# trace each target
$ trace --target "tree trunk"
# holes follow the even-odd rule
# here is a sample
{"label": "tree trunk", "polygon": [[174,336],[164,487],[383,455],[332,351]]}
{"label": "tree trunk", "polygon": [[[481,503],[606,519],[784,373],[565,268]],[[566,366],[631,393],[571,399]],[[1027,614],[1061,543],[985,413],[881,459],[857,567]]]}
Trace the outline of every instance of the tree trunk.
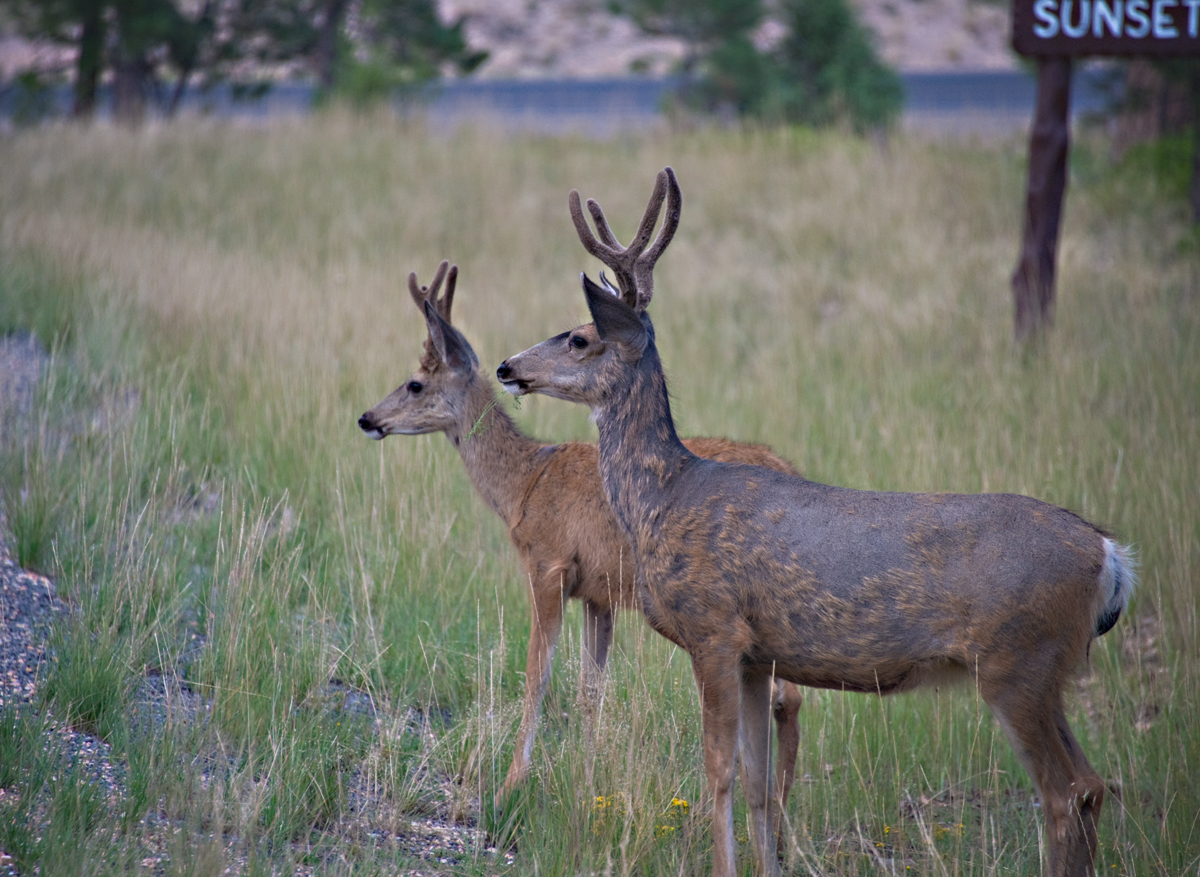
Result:
{"label": "tree trunk", "polygon": [[1192,174],[1189,195],[1189,199],[1194,224],[1200,224],[1200,60],[1192,60],[1187,79],[1193,152],[1192,157]]}
{"label": "tree trunk", "polygon": [[173,119],[177,113],[182,97],[186,90],[188,80],[191,74],[191,68],[181,70],[165,112],[166,118]]}
{"label": "tree trunk", "polygon": [[1200,224],[1200,117],[1193,122],[1192,141],[1193,139],[1192,171],[1189,198],[1194,224]]}
{"label": "tree trunk", "polygon": [[106,30],[103,20],[103,7],[100,2],[84,4],[79,43],[79,53],[76,65],[76,77],[73,96],[72,116],[79,119],[89,119],[93,117],[95,108],[97,87],[103,62],[103,50]]}
{"label": "tree trunk", "polygon": [[319,84],[322,91],[328,92],[334,86],[338,36],[347,6],[347,0],[328,0],[324,20],[320,26],[315,53],[315,64],[317,71]]}
{"label": "tree trunk", "polygon": [[1055,287],[1056,254],[1062,206],[1066,187],[1066,173],[1070,136],[1070,93],[1072,62],[1069,57],[1047,57],[1038,59],[1037,109],[1030,140],[1028,176],[1022,245],[1018,263],[1012,278],[1015,309],[1015,338],[1021,345],[1031,342],[1053,322]]}
{"label": "tree trunk", "polygon": [[142,57],[123,58],[114,65],[113,100],[113,116],[116,121],[132,126],[139,126],[144,119],[146,106],[146,89],[151,65]]}

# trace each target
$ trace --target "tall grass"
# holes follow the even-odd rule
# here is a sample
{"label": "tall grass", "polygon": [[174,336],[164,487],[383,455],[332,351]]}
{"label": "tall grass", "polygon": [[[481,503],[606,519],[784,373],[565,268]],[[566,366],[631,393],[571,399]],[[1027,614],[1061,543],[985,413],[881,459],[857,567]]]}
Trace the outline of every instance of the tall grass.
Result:
{"label": "tall grass", "polygon": [[[58,658],[42,689],[50,716],[107,738],[127,768],[118,803],[83,801],[67,823],[80,850],[118,845],[83,871],[134,870],[151,849],[178,870],[376,869],[407,861],[406,822],[428,814],[459,818],[488,832],[502,850],[448,854],[466,872],[703,872],[709,851],[697,706],[687,659],[633,616],[622,619],[592,754],[578,722],[578,610],[570,609],[529,786],[497,809],[491,800],[511,753],[527,633],[525,587],[502,526],[476,499],[450,446],[440,436],[368,442],[354,420],[414,369],[425,327],[403,288],[408,270],[426,276],[443,257],[462,266],[456,320],[487,365],[584,319],[576,275],[589,266],[566,216],[567,190],[598,198],[626,237],[662,164],[675,166],[686,198],[680,232],[658,268],[653,313],[683,432],[768,442],[815,480],[876,489],[1023,492],[1072,508],[1138,546],[1144,582],[1127,616],[1092,648],[1089,671],[1071,702],[1072,722],[1097,770],[1119,787],[1101,821],[1102,874],[1195,874],[1200,855],[1198,578],[1200,574],[1200,251],[1181,204],[1105,158],[1102,144],[1078,146],[1062,239],[1057,324],[1040,350],[1014,351],[1007,279],[1015,259],[1023,178],[1022,144],[977,146],[894,139],[885,152],[863,142],[800,130],[651,134],[608,141],[429,132],[418,124],[332,113],[258,129],[200,122],[143,130],[48,128],[0,140],[0,317],[5,328],[33,328],[56,350],[29,430],[3,434],[3,504],[13,536],[77,610],[54,644]],[[788,864],[795,874],[1026,874],[1038,871],[1041,822],[1031,785],[980,700],[968,688],[887,699],[811,691],[802,710],[801,778],[788,810]],[[584,411],[534,397],[513,416],[547,441],[593,436]],[[28,800],[58,800],[29,755],[4,777]],[[34,732],[0,738],[2,748],[28,753]],[[7,825],[45,823],[50,803]],[[369,694],[371,709],[350,709],[347,691]],[[25,862],[49,862],[29,834]]]}

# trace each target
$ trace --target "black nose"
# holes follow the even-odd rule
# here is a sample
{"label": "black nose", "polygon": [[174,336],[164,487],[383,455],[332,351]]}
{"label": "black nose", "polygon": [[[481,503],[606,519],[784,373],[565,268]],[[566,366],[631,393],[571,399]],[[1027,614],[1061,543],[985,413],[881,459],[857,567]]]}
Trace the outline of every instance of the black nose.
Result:
{"label": "black nose", "polygon": [[497,378],[501,381],[505,381],[510,378],[512,371],[506,360],[497,369]]}
{"label": "black nose", "polygon": [[359,428],[365,431],[373,428],[373,424],[368,414],[363,414],[358,420]]}

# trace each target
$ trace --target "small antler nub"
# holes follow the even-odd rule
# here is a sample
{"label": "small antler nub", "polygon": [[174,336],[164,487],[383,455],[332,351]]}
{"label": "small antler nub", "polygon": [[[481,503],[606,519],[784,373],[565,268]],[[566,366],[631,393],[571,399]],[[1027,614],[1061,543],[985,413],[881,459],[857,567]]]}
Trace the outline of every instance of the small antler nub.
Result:
{"label": "small antler nub", "polygon": [[[410,294],[418,308],[422,309],[425,301],[431,301],[437,312],[447,323],[451,323],[451,310],[458,272],[457,264],[453,266],[445,259],[439,264],[432,281],[427,287],[419,286],[416,272],[409,272],[408,283]],[[445,294],[439,299],[438,294],[444,280],[446,284]]]}

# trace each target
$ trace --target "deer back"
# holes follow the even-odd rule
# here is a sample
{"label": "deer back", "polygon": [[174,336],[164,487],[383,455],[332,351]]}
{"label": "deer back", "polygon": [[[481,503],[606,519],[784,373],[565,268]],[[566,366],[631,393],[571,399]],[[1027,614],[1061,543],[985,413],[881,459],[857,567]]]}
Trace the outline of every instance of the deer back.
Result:
{"label": "deer back", "polygon": [[[1099,591],[1106,539],[1098,530],[1067,511],[1024,496],[884,493],[832,487],[752,467],[714,466],[692,457],[662,491],[644,491],[627,501],[639,507],[628,516],[643,523],[632,540],[648,590],[646,613],[664,634],[692,652],[729,639],[732,618],[747,664],[775,665],[780,676],[801,684],[869,692],[899,690],[925,683],[930,676],[972,670],[985,661],[990,673],[1021,670],[994,664],[1079,664],[1095,631],[1096,607],[1110,596]],[[634,472],[617,475],[623,483],[649,483]]]}

